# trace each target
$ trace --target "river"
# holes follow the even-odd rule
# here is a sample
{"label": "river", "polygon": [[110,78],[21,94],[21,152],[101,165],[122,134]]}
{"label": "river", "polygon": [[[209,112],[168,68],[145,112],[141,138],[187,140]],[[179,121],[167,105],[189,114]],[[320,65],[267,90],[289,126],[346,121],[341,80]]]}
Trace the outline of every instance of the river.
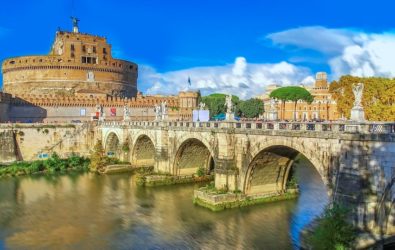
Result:
{"label": "river", "polygon": [[300,230],[315,217],[321,213],[328,199],[326,190],[318,174],[310,164],[302,161],[295,169],[301,192],[297,199],[217,212],[213,212],[192,204],[192,196],[195,185],[184,185],[150,188],[143,188],[135,186],[135,176],[126,174],[101,176],[89,173],[77,173],[55,176],[30,176],[0,179],[0,249],[297,249]]}

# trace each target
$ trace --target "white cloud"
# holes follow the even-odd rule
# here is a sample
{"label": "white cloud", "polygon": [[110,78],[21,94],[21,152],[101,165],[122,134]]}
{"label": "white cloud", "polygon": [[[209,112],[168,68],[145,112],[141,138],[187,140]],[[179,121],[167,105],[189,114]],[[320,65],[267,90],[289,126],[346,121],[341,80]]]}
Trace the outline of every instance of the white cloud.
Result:
{"label": "white cloud", "polygon": [[383,33],[381,34],[369,33],[347,29],[331,29],[319,26],[313,26],[311,27],[304,27],[282,31],[268,35],[267,38],[271,39],[273,43],[282,46],[292,46],[297,48],[314,50],[323,54],[329,58],[328,63],[331,68],[332,78],[337,78],[342,75],[349,74],[357,76],[374,76],[395,77],[395,33]]}
{"label": "white cloud", "polygon": [[374,76],[395,77],[395,34],[372,34],[370,35],[366,35],[364,41],[359,45],[356,44],[345,47],[341,54],[331,59],[329,63],[335,76],[339,77],[343,74],[349,74],[359,76]]}
{"label": "white cloud", "polygon": [[[204,95],[217,92],[234,94],[244,98],[252,97],[262,93],[266,85],[275,83],[289,85],[302,83],[308,85],[314,83],[314,79],[309,69],[285,61],[271,64],[266,63],[256,64],[248,63],[245,57],[236,57],[233,64],[209,67],[199,67],[160,73],[150,66],[144,65],[140,66],[139,79],[139,84],[145,86],[149,94],[175,94],[179,91],[188,89],[188,76],[192,82],[192,88],[201,90]],[[307,50],[319,52],[330,67],[332,78],[336,79],[342,75],[350,74],[357,76],[376,76],[395,77],[395,34],[391,33],[374,34],[350,29],[331,29],[320,26],[311,26],[292,29],[270,34],[266,37],[272,40],[274,44],[286,48],[290,46],[299,50],[306,51],[305,56],[309,57]]]}
{"label": "white cloud", "polygon": [[234,94],[242,98],[248,98],[253,97],[262,93],[266,85],[275,83],[289,85],[303,83],[307,84],[311,83],[311,72],[306,68],[296,66],[287,62],[283,62],[272,64],[254,64],[248,63],[244,57],[237,57],[234,63],[228,65],[209,67],[199,67],[182,70],[163,73],[159,73],[149,66],[140,66],[139,82],[147,87],[147,94],[175,94],[179,91],[188,89],[188,77],[190,77],[192,82],[192,88],[201,90],[203,94],[218,93],[229,93]]}
{"label": "white cloud", "polygon": [[294,46],[298,48],[310,49],[315,50],[326,53],[338,53],[342,51],[345,47],[354,43],[353,38],[354,32],[344,29],[330,29],[320,26],[310,26],[304,27],[296,28],[274,33],[270,34],[266,36],[268,39],[272,40],[274,44],[281,45],[287,45]]}

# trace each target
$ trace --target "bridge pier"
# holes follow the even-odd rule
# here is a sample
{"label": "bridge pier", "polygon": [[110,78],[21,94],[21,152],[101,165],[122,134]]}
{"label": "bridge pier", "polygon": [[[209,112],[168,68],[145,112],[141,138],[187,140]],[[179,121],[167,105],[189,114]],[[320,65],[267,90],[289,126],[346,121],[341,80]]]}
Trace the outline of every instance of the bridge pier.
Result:
{"label": "bridge pier", "polygon": [[239,173],[238,169],[237,169],[234,161],[230,160],[221,160],[217,159],[217,165],[215,171],[215,188],[219,190],[226,190],[230,192],[239,191]]}

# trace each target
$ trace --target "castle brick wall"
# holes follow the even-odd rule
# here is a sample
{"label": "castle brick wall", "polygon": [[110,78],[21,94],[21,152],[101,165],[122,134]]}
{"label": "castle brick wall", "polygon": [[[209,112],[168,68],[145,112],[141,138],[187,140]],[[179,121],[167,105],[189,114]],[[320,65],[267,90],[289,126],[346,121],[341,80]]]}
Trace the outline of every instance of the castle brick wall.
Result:
{"label": "castle brick wall", "polygon": [[[11,106],[9,110],[9,116],[3,119],[8,119],[0,122],[5,122],[9,121],[14,122],[30,123],[43,122],[61,122],[80,121],[82,122],[87,121],[91,121],[96,111],[96,106],[64,106],[60,107],[50,106],[20,105],[18,106]],[[155,119],[155,113],[153,107],[135,107],[130,109],[130,120],[146,120],[151,121]],[[110,121],[118,121],[123,120],[123,106],[116,106],[112,107],[102,107],[105,115],[105,120]],[[169,120],[191,120],[192,109],[177,109],[171,110],[171,108],[168,112]]]}
{"label": "castle brick wall", "polygon": [[[44,94],[73,95],[80,90],[100,91],[109,95],[115,95],[129,97],[134,97],[137,93],[137,65],[129,62],[113,59],[112,62],[88,65],[83,65],[77,62],[64,62],[62,58],[58,56],[28,56],[8,59],[3,62],[3,87],[5,92],[19,96],[25,94]],[[91,73],[91,78],[87,75]]]}

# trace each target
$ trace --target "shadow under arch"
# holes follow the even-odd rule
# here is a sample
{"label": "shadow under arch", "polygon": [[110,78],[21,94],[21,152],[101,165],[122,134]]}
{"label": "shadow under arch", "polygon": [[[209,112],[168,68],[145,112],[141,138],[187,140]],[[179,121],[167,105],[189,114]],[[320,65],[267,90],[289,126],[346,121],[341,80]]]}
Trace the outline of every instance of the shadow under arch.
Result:
{"label": "shadow under arch", "polygon": [[300,155],[304,156],[317,171],[328,190],[328,194],[331,194],[328,184],[328,177],[325,173],[323,164],[318,164],[316,159],[312,160],[301,151],[293,147],[286,145],[281,144],[277,145],[272,145],[253,150],[251,151],[255,153],[246,170],[243,185],[242,183],[243,193],[248,195],[263,194],[278,194],[285,193],[289,187],[287,186],[290,179],[292,166],[294,165],[294,160]]}
{"label": "shadow under arch", "polygon": [[199,168],[203,168],[206,174],[210,174],[214,169],[216,164],[215,159],[212,154],[209,148],[205,143],[200,140],[196,138],[186,138],[180,145],[177,149],[174,160],[173,167],[173,173],[176,175],[190,175],[195,174]]}
{"label": "shadow under arch", "polygon": [[132,150],[131,152],[130,161],[133,166],[154,166],[155,164],[155,148],[154,144],[152,140],[148,135],[142,134],[138,136],[133,144]]}
{"label": "shadow under arch", "polygon": [[120,153],[120,141],[118,135],[114,132],[109,132],[107,136],[106,135],[105,147],[104,147],[106,155],[108,156],[119,157]]}

